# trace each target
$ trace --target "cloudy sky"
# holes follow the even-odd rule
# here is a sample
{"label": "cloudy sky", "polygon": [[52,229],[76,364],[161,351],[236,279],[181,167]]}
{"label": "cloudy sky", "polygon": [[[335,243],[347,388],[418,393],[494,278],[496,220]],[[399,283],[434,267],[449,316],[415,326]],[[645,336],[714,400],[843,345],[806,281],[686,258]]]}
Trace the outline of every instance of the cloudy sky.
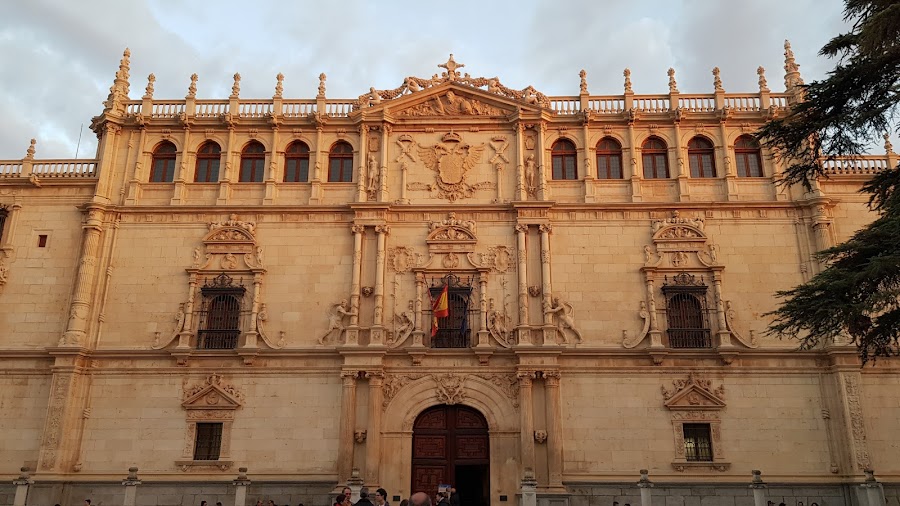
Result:
{"label": "cloudy sky", "polygon": [[635,93],[666,93],[668,67],[676,68],[679,89],[684,93],[712,92],[711,67],[720,66],[725,91],[752,92],[757,90],[756,67],[765,66],[772,91],[783,91],[783,40],[790,39],[805,81],[822,78],[834,63],[816,55],[827,40],[844,28],[841,0],[550,0],[419,2],[384,0],[283,1],[71,0],[4,1],[0,7],[0,159],[22,158],[30,138],[37,137],[37,158],[73,157],[81,126],[85,125],[78,156],[91,158],[97,146],[88,126],[92,117],[101,111],[124,47],[131,48],[131,98],[140,99],[149,73],[156,74],[155,98],[184,98],[192,72],[199,74],[198,98],[225,98],[230,92],[233,72],[242,73],[242,98],[271,98],[277,72],[285,73],[284,95],[291,98],[314,98],[320,72],[326,72],[329,98],[355,98],[373,86],[379,89],[396,88],[407,75],[429,77],[451,52],[472,76],[499,76],[502,83],[518,90],[530,84],[547,95],[577,95],[580,69],[586,69],[591,94],[621,94],[623,68],[631,67]]}

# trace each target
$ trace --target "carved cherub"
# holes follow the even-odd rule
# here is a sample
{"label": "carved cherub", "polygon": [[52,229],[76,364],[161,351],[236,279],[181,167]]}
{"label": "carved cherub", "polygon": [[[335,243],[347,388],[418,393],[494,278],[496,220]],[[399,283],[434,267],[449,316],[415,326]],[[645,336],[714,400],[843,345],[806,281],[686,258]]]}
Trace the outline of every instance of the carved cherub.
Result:
{"label": "carved cherub", "polygon": [[570,303],[563,301],[558,297],[554,297],[551,303],[545,300],[543,304],[544,314],[556,314],[557,322],[556,327],[564,343],[569,343],[564,330],[568,329],[575,333],[577,343],[582,343],[583,338],[579,330],[575,329],[574,314],[574,308]]}

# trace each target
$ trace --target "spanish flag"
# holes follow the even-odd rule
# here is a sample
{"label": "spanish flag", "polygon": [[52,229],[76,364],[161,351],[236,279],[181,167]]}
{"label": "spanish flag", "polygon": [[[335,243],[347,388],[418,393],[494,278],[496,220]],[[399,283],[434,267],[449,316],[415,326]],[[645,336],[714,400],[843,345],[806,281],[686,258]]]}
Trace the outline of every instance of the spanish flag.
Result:
{"label": "spanish flag", "polygon": [[438,318],[444,318],[449,316],[448,291],[448,285],[445,284],[439,296],[433,301],[432,310],[432,323],[431,336],[433,337],[437,335],[439,326],[438,325]]}

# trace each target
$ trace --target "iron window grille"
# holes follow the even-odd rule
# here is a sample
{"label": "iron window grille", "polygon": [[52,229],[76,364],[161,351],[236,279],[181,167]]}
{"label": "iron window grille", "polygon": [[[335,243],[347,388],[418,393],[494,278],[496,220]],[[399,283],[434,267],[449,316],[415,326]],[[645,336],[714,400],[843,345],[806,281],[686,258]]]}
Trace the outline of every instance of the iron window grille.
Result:
{"label": "iron window grille", "polygon": [[239,337],[241,333],[242,321],[248,317],[249,313],[242,310],[242,301],[247,289],[240,284],[236,284],[233,278],[223,273],[218,276],[207,281],[201,289],[203,298],[199,314],[198,349],[216,350],[233,349],[237,347]]}
{"label": "iron window grille", "polygon": [[682,424],[685,450],[685,459],[689,462],[709,462],[713,461],[712,441],[710,424],[700,423],[695,423],[691,424]]}
{"label": "iron window grille", "polygon": [[[431,339],[431,348],[467,348],[471,346],[472,326],[478,322],[479,310],[473,299],[472,277],[464,278],[464,279],[452,274],[439,278],[432,279],[429,291],[432,302],[437,300],[441,293],[445,284],[448,286],[448,300],[449,316],[438,318],[438,331]],[[433,311],[430,307],[426,312],[429,333],[433,320],[432,315]]]}
{"label": "iron window grille", "polygon": [[675,276],[670,280],[667,275],[662,290],[666,298],[667,334],[670,348],[712,348],[712,342],[709,323],[710,319],[707,301],[707,287],[702,278],[684,272]]}
{"label": "iron window grille", "polygon": [[223,423],[196,423],[196,430],[194,452],[194,460],[218,460],[220,457],[222,438]]}

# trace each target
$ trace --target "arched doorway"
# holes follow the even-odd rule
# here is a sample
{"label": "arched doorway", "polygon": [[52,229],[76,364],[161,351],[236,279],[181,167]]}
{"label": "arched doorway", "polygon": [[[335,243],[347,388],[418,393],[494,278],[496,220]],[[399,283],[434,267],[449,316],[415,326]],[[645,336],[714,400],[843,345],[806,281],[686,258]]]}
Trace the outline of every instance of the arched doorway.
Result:
{"label": "arched doorway", "polygon": [[440,405],[425,410],[415,420],[413,432],[412,479],[411,490],[425,492],[434,497],[440,484],[448,484],[456,487],[462,504],[466,506],[488,506],[490,497],[489,476],[489,438],[487,422],[483,415],[473,408],[457,405]]}

